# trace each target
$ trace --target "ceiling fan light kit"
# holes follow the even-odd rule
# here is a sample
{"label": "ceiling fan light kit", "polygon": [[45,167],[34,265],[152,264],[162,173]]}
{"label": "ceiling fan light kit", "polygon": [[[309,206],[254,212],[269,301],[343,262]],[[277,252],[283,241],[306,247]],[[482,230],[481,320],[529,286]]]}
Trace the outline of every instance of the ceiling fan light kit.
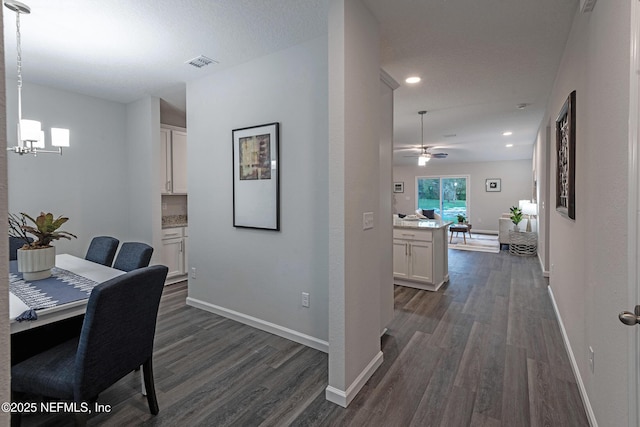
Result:
{"label": "ceiling fan light kit", "polygon": [[431,153],[429,146],[424,146],[424,116],[427,112],[426,109],[418,112],[421,118],[421,152],[418,158],[418,166],[425,166],[428,161],[432,158],[446,158],[448,154],[446,153]]}

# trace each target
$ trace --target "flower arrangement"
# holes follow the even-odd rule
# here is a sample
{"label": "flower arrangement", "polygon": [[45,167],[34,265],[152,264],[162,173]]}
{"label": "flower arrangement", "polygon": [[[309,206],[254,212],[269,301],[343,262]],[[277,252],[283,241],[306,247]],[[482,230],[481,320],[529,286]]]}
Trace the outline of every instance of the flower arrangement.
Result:
{"label": "flower arrangement", "polygon": [[466,220],[466,219],[465,215],[461,214],[457,214],[457,219],[458,223],[462,223],[461,224],[465,222]]}
{"label": "flower arrangement", "polygon": [[[22,249],[38,249],[51,247],[51,242],[62,238],[70,240],[77,237],[73,234],[69,232],[58,230],[62,225],[68,221],[68,218],[60,216],[54,220],[54,214],[41,212],[35,219],[26,213],[14,214],[9,214],[9,236],[23,240],[25,244]],[[34,236],[36,240],[30,239],[29,234]],[[31,223],[30,225],[27,220]]]}

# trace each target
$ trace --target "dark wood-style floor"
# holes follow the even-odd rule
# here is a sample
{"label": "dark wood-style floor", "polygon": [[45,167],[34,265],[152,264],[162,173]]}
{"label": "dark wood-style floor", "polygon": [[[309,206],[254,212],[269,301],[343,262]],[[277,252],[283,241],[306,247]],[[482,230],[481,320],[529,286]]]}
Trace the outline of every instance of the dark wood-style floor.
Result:
{"label": "dark wood-style floor", "polygon": [[[184,283],[167,287],[162,300],[155,344],[154,366],[160,413],[150,416],[145,398],[140,395],[139,372],[129,375],[100,396],[99,403],[113,405],[111,413],[92,416],[88,425],[227,426],[522,426],[589,426],[537,260],[512,256],[506,251],[496,254],[450,250],[450,283],[435,293],[400,287],[395,287],[395,317],[382,341],[384,362],[346,410],[325,400],[327,381],[327,355],[320,352],[224,318],[185,305],[186,287]],[[66,425],[73,419],[65,414],[56,416],[23,416],[23,425]]]}

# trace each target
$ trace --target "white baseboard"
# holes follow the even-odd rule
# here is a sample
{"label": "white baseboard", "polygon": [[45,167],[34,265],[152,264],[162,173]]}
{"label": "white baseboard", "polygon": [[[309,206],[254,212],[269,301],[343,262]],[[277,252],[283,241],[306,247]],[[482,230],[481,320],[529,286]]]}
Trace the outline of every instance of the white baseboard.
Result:
{"label": "white baseboard", "polygon": [[572,369],[577,382],[584,406],[585,406],[586,414],[591,427],[599,427],[592,407],[589,400],[584,383],[580,374],[574,354],[572,350],[570,342],[554,297],[551,287],[549,285],[548,290],[551,300],[560,328],[566,350],[569,357]]}
{"label": "white baseboard", "polygon": [[323,352],[328,353],[328,342],[270,322],[232,310],[193,298],[187,296],[186,304],[236,321],[279,336]]}
{"label": "white baseboard", "polygon": [[472,227],[472,228],[471,232],[477,234],[496,235],[498,235],[498,232],[494,230],[488,230],[476,229]]}
{"label": "white baseboard", "polygon": [[368,380],[382,363],[383,361],[383,353],[380,351],[361,372],[349,387],[344,391],[331,386],[327,386],[325,394],[327,400],[346,408]]}

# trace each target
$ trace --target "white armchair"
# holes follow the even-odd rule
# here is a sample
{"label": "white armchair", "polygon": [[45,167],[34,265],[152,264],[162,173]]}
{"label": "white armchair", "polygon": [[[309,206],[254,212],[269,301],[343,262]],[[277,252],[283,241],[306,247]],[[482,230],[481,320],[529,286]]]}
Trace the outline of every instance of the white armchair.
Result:
{"label": "white armchair", "polygon": [[513,224],[511,220],[508,216],[508,214],[506,218],[503,213],[503,216],[499,218],[498,237],[500,247],[505,244],[508,245],[509,243],[509,230],[513,228]]}

